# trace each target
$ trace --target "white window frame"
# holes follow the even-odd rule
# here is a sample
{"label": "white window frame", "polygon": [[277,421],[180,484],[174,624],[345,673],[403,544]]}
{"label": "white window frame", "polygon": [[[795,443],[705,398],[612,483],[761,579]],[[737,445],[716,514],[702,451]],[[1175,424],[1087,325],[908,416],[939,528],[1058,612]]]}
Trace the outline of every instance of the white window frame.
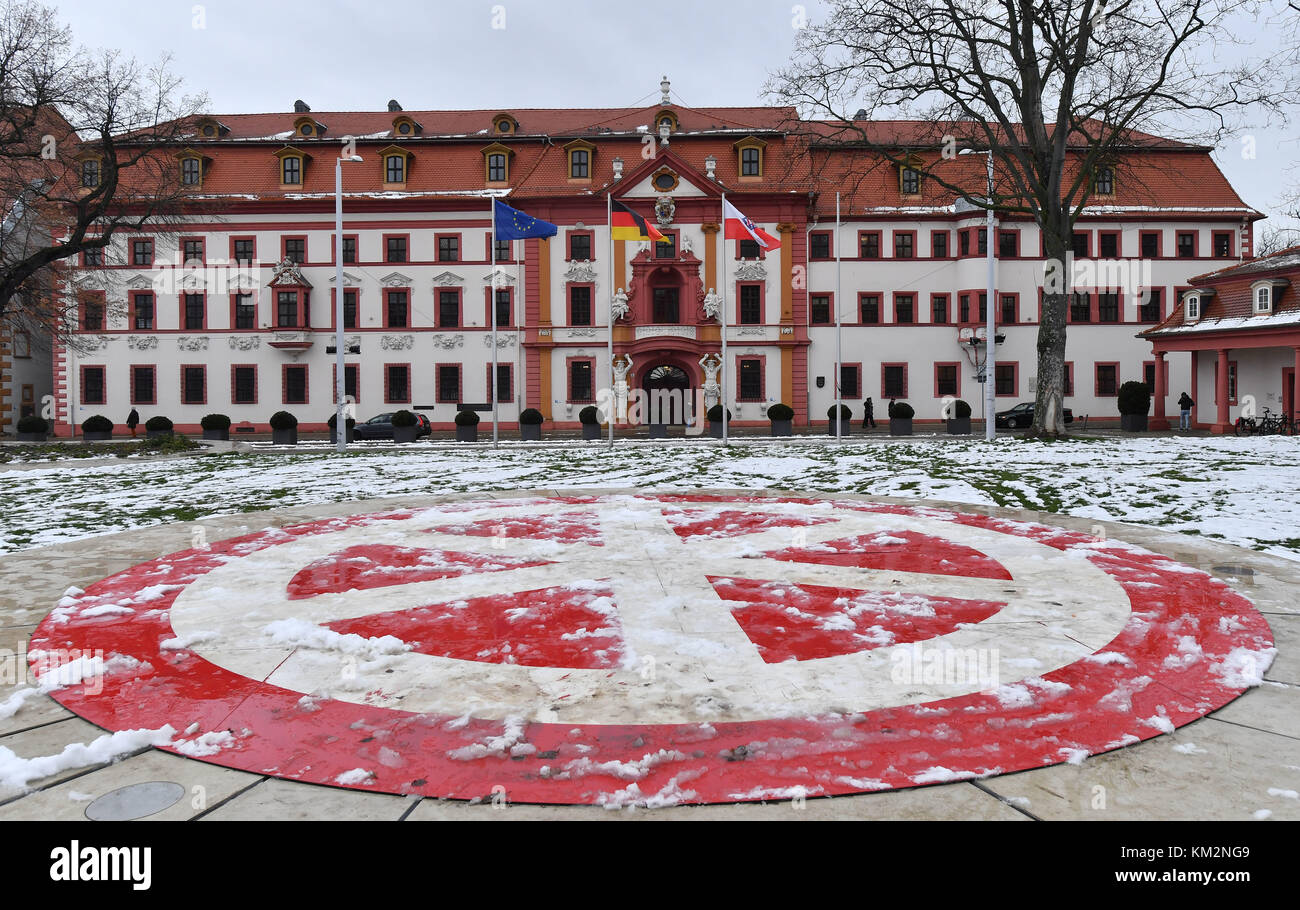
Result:
{"label": "white window frame", "polygon": [[1257,315],[1264,315],[1271,314],[1273,309],[1273,286],[1267,282],[1252,285],[1252,312]]}
{"label": "white window frame", "polygon": [[1185,316],[1188,321],[1198,321],[1200,317],[1200,295],[1194,294],[1185,298]]}

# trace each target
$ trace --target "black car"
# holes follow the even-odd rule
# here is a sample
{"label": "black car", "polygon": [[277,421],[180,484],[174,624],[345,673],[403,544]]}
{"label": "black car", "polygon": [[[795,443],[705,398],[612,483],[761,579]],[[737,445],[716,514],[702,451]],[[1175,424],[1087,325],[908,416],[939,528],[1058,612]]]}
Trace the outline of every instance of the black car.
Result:
{"label": "black car", "polygon": [[[1000,428],[1012,429],[1029,427],[1033,424],[1035,405],[1031,402],[1023,402],[1008,410],[997,412],[995,416],[995,427]],[[1074,419],[1071,408],[1064,408],[1064,424],[1071,424]]]}
{"label": "black car", "polygon": [[[394,412],[388,412],[376,416],[362,423],[356,423],[354,430],[355,438],[359,440],[366,439],[394,439],[394,428],[391,422]],[[427,417],[417,413],[417,438],[431,435],[431,426]]]}

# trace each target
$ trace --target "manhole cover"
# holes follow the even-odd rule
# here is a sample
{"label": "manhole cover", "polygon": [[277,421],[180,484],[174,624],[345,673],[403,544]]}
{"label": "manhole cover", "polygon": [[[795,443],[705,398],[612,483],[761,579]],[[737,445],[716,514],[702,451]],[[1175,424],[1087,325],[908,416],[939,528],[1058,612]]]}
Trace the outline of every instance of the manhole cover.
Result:
{"label": "manhole cover", "polygon": [[147,817],[170,807],[182,799],[185,794],[185,788],[176,783],[155,781],[126,786],[110,792],[94,800],[87,808],[85,814],[88,819],[96,821],[125,821]]}

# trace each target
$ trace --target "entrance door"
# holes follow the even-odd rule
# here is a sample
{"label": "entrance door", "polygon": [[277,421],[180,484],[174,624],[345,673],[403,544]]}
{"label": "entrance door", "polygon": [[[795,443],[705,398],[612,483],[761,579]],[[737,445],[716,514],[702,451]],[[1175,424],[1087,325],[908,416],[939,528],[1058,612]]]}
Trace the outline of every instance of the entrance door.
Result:
{"label": "entrance door", "polygon": [[670,365],[660,365],[647,372],[644,384],[648,413],[642,416],[646,423],[684,424],[684,404],[691,400],[691,390],[689,377],[681,368]]}

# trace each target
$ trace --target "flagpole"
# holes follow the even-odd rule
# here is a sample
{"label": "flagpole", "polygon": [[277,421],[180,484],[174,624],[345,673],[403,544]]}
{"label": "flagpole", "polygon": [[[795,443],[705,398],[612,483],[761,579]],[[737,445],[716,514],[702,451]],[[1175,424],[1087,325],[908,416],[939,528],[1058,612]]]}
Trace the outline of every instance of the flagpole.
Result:
{"label": "flagpole", "polygon": [[834,377],[836,394],[835,413],[836,435],[837,441],[842,440],[843,423],[841,411],[842,405],[842,349],[841,316],[842,299],[841,292],[841,231],[840,192],[836,193],[836,222],[835,241],[836,263],[836,294],[835,298],[836,316],[836,373]]}
{"label": "flagpole", "polygon": [[615,247],[612,229],[612,188],[607,193],[607,228],[609,235],[608,281],[607,296],[608,330],[607,349],[610,389],[614,396],[614,402],[610,405],[611,413],[607,415],[609,423],[609,445],[611,452],[614,444],[614,422],[617,412],[617,392],[615,381],[613,360],[614,356],[613,338],[614,316],[612,308],[614,291],[613,286],[615,271]]}
{"label": "flagpole", "polygon": [[499,396],[497,388],[498,378],[497,314],[496,296],[497,292],[496,257],[496,198],[491,196],[490,201],[491,215],[490,290],[492,366],[487,389],[492,397],[493,417],[493,448],[498,448]]}
{"label": "flagpole", "polygon": [[728,374],[727,365],[727,309],[728,261],[729,255],[726,248],[726,223],[727,219],[725,190],[722,194],[722,221],[723,229],[721,233],[723,277],[721,292],[720,317],[721,333],[721,399],[720,403],[722,411],[722,438],[724,446],[729,444],[728,434],[727,381]]}

